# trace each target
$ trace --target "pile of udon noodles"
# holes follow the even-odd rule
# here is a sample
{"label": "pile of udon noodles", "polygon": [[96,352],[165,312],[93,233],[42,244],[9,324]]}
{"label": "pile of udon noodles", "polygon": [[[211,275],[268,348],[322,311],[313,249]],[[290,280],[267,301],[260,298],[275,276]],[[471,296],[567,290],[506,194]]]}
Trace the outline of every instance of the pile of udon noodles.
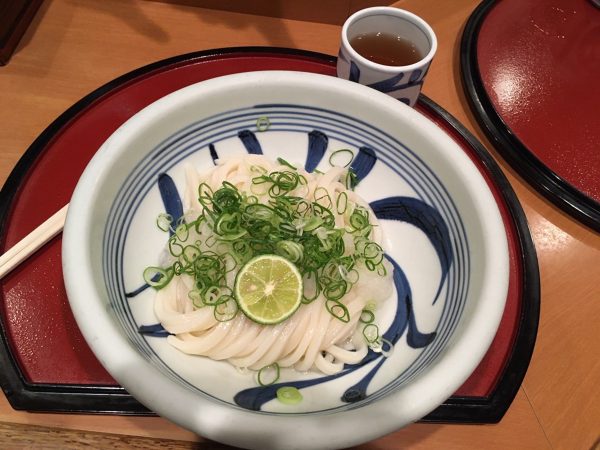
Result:
{"label": "pile of udon noodles", "polygon": [[[261,325],[249,319],[240,311],[232,320],[222,322],[215,319],[212,308],[196,308],[188,296],[195,280],[189,275],[177,276],[165,287],[156,293],[155,314],[162,325],[171,334],[167,339],[171,345],[188,354],[205,356],[215,360],[226,360],[238,368],[258,370],[275,363],[282,367],[292,367],[301,372],[316,370],[326,374],[334,374],[343,369],[344,364],[359,363],[367,354],[368,346],[359,323],[360,314],[368,303],[377,304],[390,296],[393,287],[391,265],[385,260],[387,274],[383,276],[368,270],[363,266],[356,267],[360,277],[341,300],[347,308],[351,320],[345,323],[332,316],[325,307],[325,299],[322,294],[310,303],[301,305],[291,317],[277,325]],[[198,187],[203,181],[215,191],[226,181],[234,185],[240,192],[253,193],[251,180],[256,174],[252,167],[261,167],[271,171],[290,169],[261,155],[249,155],[218,161],[217,165],[207,173],[200,174],[191,166],[186,167],[186,190],[183,200],[187,217],[196,217],[203,209],[198,200]],[[345,190],[349,200],[368,209],[373,230],[370,239],[382,246],[383,236],[376,218],[368,204],[353,191],[346,188],[343,181],[348,169],[333,167],[325,173],[308,173],[302,169],[298,171],[308,182],[289,195],[299,195],[314,201],[315,188],[325,188],[332,198]],[[337,227],[345,227],[347,218],[333,210]],[[344,236],[347,252],[353,251],[353,238]],[[235,273],[230,273],[230,283],[234,283]],[[267,194],[258,200],[267,203]]]}

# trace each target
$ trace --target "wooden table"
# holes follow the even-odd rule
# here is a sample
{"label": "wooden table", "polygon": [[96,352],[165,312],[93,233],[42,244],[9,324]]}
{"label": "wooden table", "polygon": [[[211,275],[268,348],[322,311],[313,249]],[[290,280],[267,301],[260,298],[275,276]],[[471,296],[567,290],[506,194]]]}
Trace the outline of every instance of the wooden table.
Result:
{"label": "wooden table", "polygon": [[[424,93],[445,108],[474,133],[498,160],[524,207],[538,254],[542,289],[541,321],[533,358],[521,389],[501,423],[483,426],[416,424],[360,447],[365,450],[408,448],[522,448],[589,449],[600,444],[600,330],[600,236],[571,219],[539,195],[496,154],[477,125],[468,107],[459,77],[458,53],[461,30],[477,2],[473,0],[405,0],[392,4],[418,14],[431,24],[439,39],[439,49],[424,87]],[[351,9],[374,3],[356,0],[280,1],[280,13],[314,20],[304,21],[220,11],[164,2],[113,0],[46,0],[7,66],[0,68],[0,184],[4,182],[27,147],[50,122],[81,97],[119,75],[156,60],[197,50],[235,46],[258,45],[292,47],[336,55],[342,21]],[[223,448],[161,418],[48,414],[13,411],[4,396],[0,396],[0,448],[78,448],[88,443],[101,448]],[[318,8],[326,11],[319,21]]]}

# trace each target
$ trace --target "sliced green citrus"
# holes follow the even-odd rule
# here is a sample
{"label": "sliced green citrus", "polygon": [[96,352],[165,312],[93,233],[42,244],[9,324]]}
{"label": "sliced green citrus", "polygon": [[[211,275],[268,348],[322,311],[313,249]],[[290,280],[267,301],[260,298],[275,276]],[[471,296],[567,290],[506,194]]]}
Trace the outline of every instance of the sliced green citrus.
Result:
{"label": "sliced green citrus", "polygon": [[275,255],[270,254],[257,256],[244,265],[237,275],[235,285],[235,295],[239,306],[246,316],[256,322],[263,324],[276,324],[291,316],[301,304],[303,291],[302,276],[294,264],[285,258]]}

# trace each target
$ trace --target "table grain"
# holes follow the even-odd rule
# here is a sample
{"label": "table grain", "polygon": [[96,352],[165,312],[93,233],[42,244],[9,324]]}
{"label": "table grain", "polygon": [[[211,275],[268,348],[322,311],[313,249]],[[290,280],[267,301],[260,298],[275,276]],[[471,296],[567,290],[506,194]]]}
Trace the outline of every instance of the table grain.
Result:
{"label": "table grain", "polygon": [[[424,85],[424,93],[450,112],[486,146],[506,174],[526,213],[539,260],[542,290],[540,327],[531,364],[515,400],[500,423],[491,425],[416,424],[356,448],[365,450],[442,448],[447,449],[597,449],[600,436],[600,267],[600,235],[583,226],[540,196],[499,157],[483,134],[469,109],[460,80],[459,58],[461,29],[478,2],[471,0],[404,0],[392,4],[420,15],[431,24],[438,37],[439,48]],[[188,52],[235,46],[279,46],[337,54],[341,19],[360,4],[362,0],[328,0],[327,20],[304,21],[191,7],[192,2],[133,0],[45,0],[8,65],[0,68],[0,185],[5,180],[29,145],[59,114],[88,93],[116,77],[151,62]],[[209,441],[158,417],[105,416],[33,413],[12,410],[5,397],[0,394],[0,448],[115,448],[218,449],[227,447]],[[308,0],[293,5],[296,17],[314,17],[323,2]],[[278,0],[282,6],[294,2]]]}

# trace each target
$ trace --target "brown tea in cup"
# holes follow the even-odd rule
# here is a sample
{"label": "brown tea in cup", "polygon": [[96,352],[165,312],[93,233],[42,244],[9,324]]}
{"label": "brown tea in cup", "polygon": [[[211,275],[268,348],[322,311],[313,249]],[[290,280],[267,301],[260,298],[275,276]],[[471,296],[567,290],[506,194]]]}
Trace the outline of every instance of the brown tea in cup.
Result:
{"label": "brown tea in cup", "polygon": [[405,66],[413,64],[421,60],[423,56],[413,42],[400,36],[381,32],[374,31],[374,32],[359,34],[350,40],[350,45],[362,56],[376,63],[389,66]]}

